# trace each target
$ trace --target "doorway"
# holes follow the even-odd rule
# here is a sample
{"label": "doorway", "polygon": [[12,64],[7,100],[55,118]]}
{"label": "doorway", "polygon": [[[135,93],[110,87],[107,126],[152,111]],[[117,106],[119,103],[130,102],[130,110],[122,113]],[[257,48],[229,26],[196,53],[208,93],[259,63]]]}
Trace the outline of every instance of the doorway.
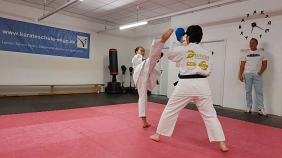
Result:
{"label": "doorway", "polygon": [[159,80],[159,85],[156,85],[152,91],[151,93],[157,95],[167,96],[168,74],[168,68],[169,62],[166,56],[167,53],[169,49],[170,48],[166,47],[162,49],[162,51],[164,54],[164,55],[161,59],[156,65],[155,69],[160,72],[161,72],[161,77],[160,75],[158,82]]}
{"label": "doorway", "polygon": [[226,43],[225,40],[215,40],[213,41],[206,41],[201,43],[204,48],[208,50],[213,52],[213,59],[214,61],[211,76],[208,77],[212,94],[213,103],[214,105],[223,106],[223,102],[224,86],[224,81],[225,61],[225,47]]}

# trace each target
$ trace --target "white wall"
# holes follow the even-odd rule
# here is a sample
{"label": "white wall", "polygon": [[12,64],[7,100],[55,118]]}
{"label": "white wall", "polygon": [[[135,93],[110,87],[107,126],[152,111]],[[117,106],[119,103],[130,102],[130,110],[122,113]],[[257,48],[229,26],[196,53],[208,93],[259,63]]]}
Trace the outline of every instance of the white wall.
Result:
{"label": "white wall", "polygon": [[[148,25],[148,27],[146,29],[147,33],[148,32],[150,33],[144,37],[143,35],[142,37],[142,33],[144,33],[144,30],[141,30],[137,31],[138,36],[137,37],[135,36],[134,44],[136,47],[139,46],[143,46],[145,49],[150,50],[151,45],[154,38],[160,38],[162,34],[166,32],[170,27],[171,23],[170,22],[166,22],[168,23],[164,23],[155,25]],[[167,41],[164,47],[169,47],[169,41]],[[149,53],[150,52],[146,52],[145,56],[147,56]]]}
{"label": "white wall", "polygon": [[[40,55],[16,52],[0,51],[0,84],[67,84],[106,83],[111,80],[108,68],[109,62],[108,54],[110,48],[114,48],[118,50],[119,75],[117,80],[121,82],[121,71],[120,66],[123,65],[130,66],[131,64],[133,41],[129,39],[100,34],[95,33],[105,27],[103,25],[85,20],[64,15],[56,14],[49,17],[40,22],[37,22],[37,18],[43,14],[43,10],[33,8],[3,1],[0,1],[0,16],[6,18],[39,24],[54,27],[76,31],[90,33],[90,59],[85,59],[75,58],[54,56]],[[129,83],[129,77],[126,77],[126,83]]]}
{"label": "white wall", "polygon": [[[269,66],[263,75],[265,106],[267,113],[282,116],[282,103],[281,99],[282,87],[282,75],[280,67],[282,67],[282,57],[280,53],[282,48],[281,40],[282,41],[282,0],[250,0],[242,2],[194,13],[173,17],[171,21],[171,28],[183,27],[187,28],[187,26],[194,24],[202,25],[204,34],[203,41],[207,40],[226,39],[226,56],[225,67],[224,90],[223,106],[238,109],[245,109],[246,105],[244,83],[242,83],[238,80],[239,58],[240,49],[249,48],[248,44],[249,40],[247,41],[240,36],[238,28],[241,18],[245,16],[247,13],[251,13],[255,10],[263,10],[267,13],[270,13],[272,24],[270,33],[266,34],[263,38],[259,39],[259,47],[263,47],[267,53]],[[169,71],[169,83],[174,83],[177,79],[177,74],[178,70],[175,66],[175,63],[170,62]],[[168,96],[170,97],[174,89],[175,88],[168,83]]]}

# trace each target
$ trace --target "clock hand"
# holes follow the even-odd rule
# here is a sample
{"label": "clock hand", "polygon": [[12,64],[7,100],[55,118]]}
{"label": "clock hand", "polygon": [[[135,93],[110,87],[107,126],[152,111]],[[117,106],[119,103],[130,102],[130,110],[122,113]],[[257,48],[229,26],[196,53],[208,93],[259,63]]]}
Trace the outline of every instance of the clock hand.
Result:
{"label": "clock hand", "polygon": [[256,22],[254,22],[252,23],[251,24],[252,27],[251,34],[252,32],[255,26],[256,27],[257,26]]}
{"label": "clock hand", "polygon": [[253,26],[251,32],[251,34],[254,28]]}
{"label": "clock hand", "polygon": [[254,26],[260,28],[261,30],[265,30],[261,28],[262,27],[256,26]]}

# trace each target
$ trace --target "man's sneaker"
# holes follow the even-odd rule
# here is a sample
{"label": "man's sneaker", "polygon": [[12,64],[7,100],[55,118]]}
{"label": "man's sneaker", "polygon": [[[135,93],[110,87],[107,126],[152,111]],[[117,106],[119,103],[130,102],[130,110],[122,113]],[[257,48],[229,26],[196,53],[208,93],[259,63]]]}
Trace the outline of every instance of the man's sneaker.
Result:
{"label": "man's sneaker", "polygon": [[268,117],[268,116],[265,111],[264,109],[260,109],[258,112],[259,115]]}
{"label": "man's sneaker", "polygon": [[251,113],[251,108],[247,108],[245,111],[245,113]]}

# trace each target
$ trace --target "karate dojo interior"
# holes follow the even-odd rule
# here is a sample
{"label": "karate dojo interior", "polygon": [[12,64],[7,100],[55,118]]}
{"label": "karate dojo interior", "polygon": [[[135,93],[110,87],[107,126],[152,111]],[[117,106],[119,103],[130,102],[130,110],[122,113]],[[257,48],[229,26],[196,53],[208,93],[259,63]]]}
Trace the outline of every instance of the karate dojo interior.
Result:
{"label": "karate dojo interior", "polygon": [[[0,49],[0,158],[43,158],[64,157],[83,158],[150,158],[188,158],[204,158],[227,157],[233,158],[246,157],[277,158],[282,156],[282,73],[281,69],[282,65],[282,0],[83,0],[0,0],[0,17],[18,21],[90,34],[89,43],[89,57],[83,58],[20,52]],[[153,38],[160,38],[162,34],[170,28],[186,28],[194,24],[202,26],[204,35],[201,44],[205,48],[214,52],[214,62],[212,75],[208,78],[212,92],[213,101],[226,138],[226,144],[229,148],[229,152],[220,152],[217,144],[209,142],[206,129],[203,121],[194,104],[190,103],[181,111],[172,137],[163,137],[160,142],[151,141],[149,137],[156,132],[157,126],[161,115],[175,87],[173,83],[179,80],[177,64],[168,60],[166,55],[171,45],[176,39],[174,32],[163,48],[164,56],[154,69],[162,72],[159,83],[148,95],[148,113],[147,120],[153,125],[148,128],[142,128],[141,120],[138,116],[138,94],[126,91],[114,92],[107,92],[109,83],[113,82],[113,78],[126,88],[135,88],[129,69],[132,65],[132,58],[135,54],[134,49],[138,46],[143,46],[146,51],[145,57],[148,57]],[[240,53],[244,50],[249,48],[249,41],[251,37],[258,38],[258,48],[265,51],[268,61],[268,66],[262,77],[265,109],[269,117],[258,116],[255,95],[253,91],[253,113],[244,113],[246,106],[245,84],[238,80]],[[118,75],[111,74],[109,69],[110,49],[116,49]],[[120,26],[139,22],[146,21],[148,24],[120,30]],[[253,21],[264,30],[255,27],[251,34]],[[122,73],[121,65],[126,66],[126,72]],[[55,13],[44,17],[53,11]],[[63,9],[54,11],[63,6]],[[3,44],[3,35],[0,35]],[[270,26],[267,21],[272,21]],[[239,34],[243,31],[244,35]]]}

